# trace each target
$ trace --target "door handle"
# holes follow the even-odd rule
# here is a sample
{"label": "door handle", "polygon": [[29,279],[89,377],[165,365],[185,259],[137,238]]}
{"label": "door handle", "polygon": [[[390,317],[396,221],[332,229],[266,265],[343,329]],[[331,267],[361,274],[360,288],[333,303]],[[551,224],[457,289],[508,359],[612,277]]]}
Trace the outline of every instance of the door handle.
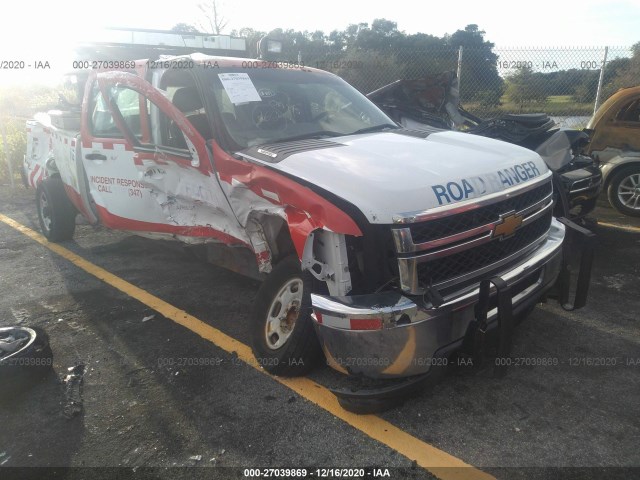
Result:
{"label": "door handle", "polygon": [[101,160],[106,161],[107,159],[106,155],[101,154],[97,153],[92,153],[85,155],[85,159],[90,160]]}

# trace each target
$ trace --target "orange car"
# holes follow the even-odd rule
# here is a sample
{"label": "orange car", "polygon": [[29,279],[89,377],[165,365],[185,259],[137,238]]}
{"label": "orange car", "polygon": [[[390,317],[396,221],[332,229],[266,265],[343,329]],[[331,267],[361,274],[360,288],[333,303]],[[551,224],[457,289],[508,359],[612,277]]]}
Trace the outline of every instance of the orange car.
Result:
{"label": "orange car", "polygon": [[622,213],[633,216],[640,216],[640,86],[621,89],[604,102],[594,115],[586,127],[592,139],[586,151],[601,162],[601,169],[609,201],[613,207]]}

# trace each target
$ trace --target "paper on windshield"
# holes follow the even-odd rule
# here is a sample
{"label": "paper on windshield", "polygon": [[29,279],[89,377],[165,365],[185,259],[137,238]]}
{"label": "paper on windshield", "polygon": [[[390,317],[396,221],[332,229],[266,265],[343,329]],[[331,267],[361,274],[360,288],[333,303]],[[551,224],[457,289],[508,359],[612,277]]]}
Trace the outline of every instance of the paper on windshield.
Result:
{"label": "paper on windshield", "polygon": [[234,104],[238,104],[256,101],[261,101],[261,98],[247,73],[222,73],[218,75],[225,90],[230,100]]}

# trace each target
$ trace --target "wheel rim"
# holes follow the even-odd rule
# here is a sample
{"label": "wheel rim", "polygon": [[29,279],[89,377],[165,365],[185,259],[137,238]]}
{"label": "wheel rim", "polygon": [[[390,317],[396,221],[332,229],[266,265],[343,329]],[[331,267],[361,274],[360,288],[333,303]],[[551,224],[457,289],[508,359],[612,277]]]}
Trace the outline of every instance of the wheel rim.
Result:
{"label": "wheel rim", "polygon": [[20,340],[20,347],[16,350],[12,352],[7,352],[0,350],[0,360],[5,361],[6,362],[9,358],[18,356],[35,341],[36,333],[33,329],[26,327],[2,327],[0,330],[0,338],[7,340],[7,337],[11,336]]}
{"label": "wheel rim", "polygon": [[640,209],[640,173],[634,173],[624,178],[619,184],[617,194],[619,201],[626,207],[636,210]]}
{"label": "wheel rim", "polygon": [[272,350],[276,350],[282,347],[291,335],[299,315],[303,292],[303,281],[298,278],[294,278],[287,281],[282,287],[274,298],[268,311],[265,326],[265,338],[267,347]]}
{"label": "wheel rim", "polygon": [[43,227],[48,233],[50,231],[52,220],[51,214],[51,210],[46,193],[42,191],[39,198],[39,211],[41,219],[42,219]]}

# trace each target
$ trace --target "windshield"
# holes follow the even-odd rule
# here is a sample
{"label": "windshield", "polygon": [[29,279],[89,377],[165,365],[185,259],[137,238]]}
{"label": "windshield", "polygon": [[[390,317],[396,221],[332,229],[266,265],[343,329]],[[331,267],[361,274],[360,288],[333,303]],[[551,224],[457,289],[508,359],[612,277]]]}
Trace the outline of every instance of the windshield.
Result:
{"label": "windshield", "polygon": [[244,68],[230,69],[216,69],[210,73],[207,83],[212,90],[224,124],[230,136],[240,149],[262,144],[307,138],[339,136],[387,128],[395,128],[395,123],[353,87],[337,77],[305,70],[301,71],[270,68],[261,70],[252,70]]}

